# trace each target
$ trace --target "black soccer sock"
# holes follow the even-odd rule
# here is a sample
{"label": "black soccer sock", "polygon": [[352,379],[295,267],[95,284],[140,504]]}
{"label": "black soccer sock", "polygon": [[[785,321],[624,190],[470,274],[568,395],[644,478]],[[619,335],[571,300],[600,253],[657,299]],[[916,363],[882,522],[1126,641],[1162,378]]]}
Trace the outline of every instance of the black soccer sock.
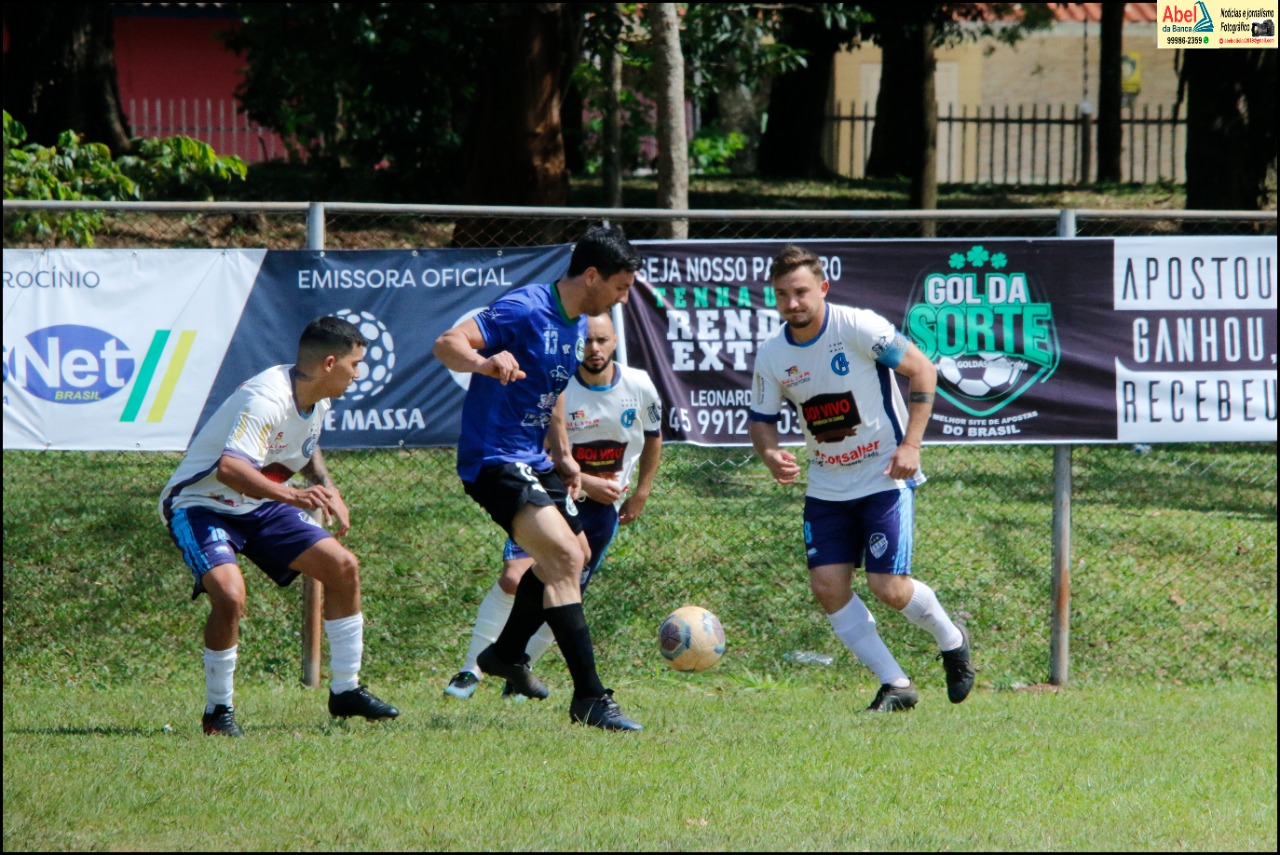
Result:
{"label": "black soccer sock", "polygon": [[552,630],[573,680],[575,699],[601,697],[605,690],[597,674],[591,637],[581,602],[544,609],[543,617]]}
{"label": "black soccer sock", "polygon": [[527,642],[544,622],[543,608],[544,584],[536,577],[532,567],[524,573],[518,586],[511,612],[504,627],[494,643],[494,651],[503,662],[523,663]]}

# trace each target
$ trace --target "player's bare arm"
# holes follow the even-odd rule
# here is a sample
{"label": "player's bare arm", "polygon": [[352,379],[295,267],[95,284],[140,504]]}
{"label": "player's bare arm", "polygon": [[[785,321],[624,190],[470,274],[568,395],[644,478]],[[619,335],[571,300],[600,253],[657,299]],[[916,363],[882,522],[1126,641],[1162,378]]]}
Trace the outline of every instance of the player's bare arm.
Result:
{"label": "player's bare arm", "polygon": [[584,472],[580,474],[582,492],[589,498],[602,504],[614,504],[627,490],[617,481],[616,477],[592,475]]}
{"label": "player's bare arm", "polygon": [[488,358],[482,357],[477,351],[486,346],[475,319],[469,319],[443,333],[438,337],[433,347],[434,356],[449,369],[461,373],[477,373],[492,377],[504,385],[513,380],[525,379],[526,374],[520,367],[515,357],[507,351],[501,351]]}
{"label": "player's bare arm", "polygon": [[638,519],[642,514],[652,489],[652,485],[661,458],[662,441],[660,436],[646,436],[639,460],[635,487],[619,510],[619,525],[626,525]]}
{"label": "player's bare arm", "polygon": [[568,434],[565,413],[565,398],[562,392],[558,397],[552,411],[546,439],[547,449],[557,472],[572,497],[582,489],[581,468],[573,456]]}
{"label": "player's bare arm", "polygon": [[906,352],[895,370],[909,380],[907,397],[908,421],[903,438],[884,471],[890,477],[897,479],[911,478],[920,471],[920,448],[931,413],[937,385],[936,370],[932,362],[913,343],[908,343]]}
{"label": "player's bare arm", "polygon": [[315,485],[301,489],[273,481],[252,464],[241,458],[225,454],[219,459],[217,479],[228,487],[249,497],[278,501],[307,510],[326,509],[334,492],[330,487]]}
{"label": "player's bare arm", "polygon": [[326,526],[332,518],[337,520],[338,526],[335,535],[341,539],[350,529],[350,516],[349,511],[339,491],[328,472],[321,451],[317,448],[312,457],[300,472],[313,485],[325,488],[330,491],[328,502],[321,508]]}
{"label": "player's bare arm", "polygon": [[749,433],[754,447],[777,483],[784,485],[794,483],[800,472],[795,456],[780,447],[777,426],[771,422],[753,422],[749,426]]}

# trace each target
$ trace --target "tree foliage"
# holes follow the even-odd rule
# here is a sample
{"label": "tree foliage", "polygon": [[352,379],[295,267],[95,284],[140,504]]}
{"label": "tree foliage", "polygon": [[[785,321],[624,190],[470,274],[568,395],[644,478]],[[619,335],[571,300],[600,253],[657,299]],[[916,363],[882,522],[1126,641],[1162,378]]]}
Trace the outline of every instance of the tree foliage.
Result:
{"label": "tree foliage", "polygon": [[[188,137],[133,139],[133,154],[115,158],[105,143],[85,141],[76,131],[62,131],[53,147],[27,141],[27,129],[6,111],[3,115],[4,149],[4,199],[9,200],[90,201],[121,201],[183,199],[212,199],[216,189],[231,181],[244,179],[248,168],[238,156],[218,156],[210,146]],[[27,211],[23,208],[5,216],[5,238],[29,238],[70,242],[78,246],[92,246],[94,235],[102,228],[103,214],[96,210],[64,212]]]}
{"label": "tree foliage", "polygon": [[495,23],[496,4],[421,4],[417,3],[321,4],[240,4],[241,28],[223,35],[227,44],[248,60],[248,71],[236,94],[252,119],[281,133],[293,158],[334,170],[349,169],[368,176],[385,171],[400,188],[421,196],[444,195],[463,171],[465,139],[486,42]]}

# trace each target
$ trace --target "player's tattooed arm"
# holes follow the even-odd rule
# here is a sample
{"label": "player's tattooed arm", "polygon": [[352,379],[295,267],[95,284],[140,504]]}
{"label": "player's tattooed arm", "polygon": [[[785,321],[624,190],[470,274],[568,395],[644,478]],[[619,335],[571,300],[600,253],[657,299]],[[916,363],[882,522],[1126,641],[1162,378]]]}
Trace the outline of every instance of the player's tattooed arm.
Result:
{"label": "player's tattooed arm", "polygon": [[306,465],[301,469],[301,473],[310,484],[337,489],[324,463],[321,451],[317,448],[313,455]]}
{"label": "player's tattooed arm", "polygon": [[908,397],[909,403],[922,403],[932,404],[935,398],[935,393],[931,391],[910,391]]}

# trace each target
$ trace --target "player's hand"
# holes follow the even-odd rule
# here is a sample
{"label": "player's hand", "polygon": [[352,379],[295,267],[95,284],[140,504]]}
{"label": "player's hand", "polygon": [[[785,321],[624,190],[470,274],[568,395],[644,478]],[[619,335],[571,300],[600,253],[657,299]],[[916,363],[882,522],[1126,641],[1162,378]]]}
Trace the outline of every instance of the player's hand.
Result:
{"label": "player's hand", "polygon": [[488,358],[483,369],[478,372],[497,379],[502,385],[506,385],[509,381],[524,379],[526,374],[519,366],[518,361],[510,352],[502,351]]}
{"label": "player's hand", "polygon": [[920,449],[914,445],[902,444],[895,451],[883,473],[896,480],[904,480],[915,476],[920,470]]}
{"label": "player's hand", "polygon": [[343,499],[335,487],[332,491],[332,497],[325,509],[330,518],[328,525],[336,520],[337,526],[334,531],[335,537],[341,538],[347,534],[351,528],[349,511]]}
{"label": "player's hand", "polygon": [[637,520],[643,513],[644,507],[647,501],[647,496],[636,493],[629,496],[623,503],[619,510],[619,525],[627,525]]}
{"label": "player's hand", "polygon": [[581,468],[575,459],[569,456],[559,459],[555,464],[555,469],[565,486],[570,497],[576,497],[583,489]]}
{"label": "player's hand", "polygon": [[605,476],[596,476],[584,474],[581,477],[583,492],[591,499],[602,504],[613,504],[625,494],[627,488],[618,483],[616,479]]}
{"label": "player's hand", "polygon": [[793,483],[799,475],[800,468],[796,461],[796,457],[791,453],[782,449],[776,449],[764,456],[764,462],[779,485],[787,485]]}

